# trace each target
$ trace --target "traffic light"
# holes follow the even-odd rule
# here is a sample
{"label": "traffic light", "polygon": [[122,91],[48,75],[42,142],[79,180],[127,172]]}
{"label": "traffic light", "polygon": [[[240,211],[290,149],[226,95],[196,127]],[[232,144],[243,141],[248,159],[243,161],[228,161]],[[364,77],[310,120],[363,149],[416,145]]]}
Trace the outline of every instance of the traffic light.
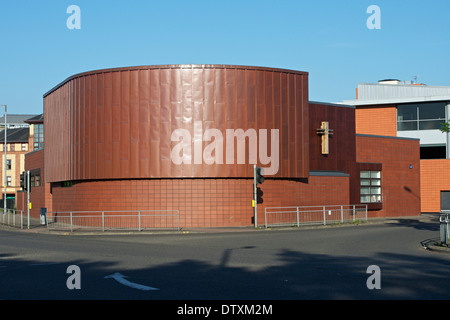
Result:
{"label": "traffic light", "polygon": [[256,177],[256,184],[261,184],[263,183],[265,179],[263,175],[264,173],[264,169],[260,167],[256,167],[255,173]]}
{"label": "traffic light", "polygon": [[[20,173],[20,186],[24,192],[28,190],[28,172],[24,171],[21,175]],[[31,191],[31,186],[30,189]]]}
{"label": "traffic light", "polygon": [[26,178],[26,174],[24,171],[21,175],[20,173],[20,187],[25,191],[27,190],[26,185],[27,185]]}
{"label": "traffic light", "polygon": [[264,193],[263,192],[261,188],[257,187],[257,204],[261,204],[263,203],[263,199],[262,197]]}

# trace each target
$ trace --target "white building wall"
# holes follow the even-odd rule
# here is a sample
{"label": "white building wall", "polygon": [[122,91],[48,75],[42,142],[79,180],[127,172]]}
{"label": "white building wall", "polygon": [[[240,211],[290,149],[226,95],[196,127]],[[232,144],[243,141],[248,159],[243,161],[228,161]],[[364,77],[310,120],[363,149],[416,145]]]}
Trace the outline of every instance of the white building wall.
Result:
{"label": "white building wall", "polygon": [[397,134],[399,137],[412,138],[420,139],[420,145],[439,145],[446,144],[447,142],[447,134],[443,133],[439,130],[414,130],[412,131],[397,131]]}

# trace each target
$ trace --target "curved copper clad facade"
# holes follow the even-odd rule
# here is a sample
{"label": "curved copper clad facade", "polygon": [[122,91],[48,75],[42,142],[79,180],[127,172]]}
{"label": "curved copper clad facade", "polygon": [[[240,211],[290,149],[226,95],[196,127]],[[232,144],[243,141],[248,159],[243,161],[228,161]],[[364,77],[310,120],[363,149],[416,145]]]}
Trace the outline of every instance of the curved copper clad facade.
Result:
{"label": "curved copper clad facade", "polygon": [[[216,164],[206,164],[204,160],[199,164],[175,164],[171,159],[171,151],[177,143],[170,140],[175,129],[188,129],[193,139],[199,133],[194,131],[195,123],[200,124],[203,132],[207,129],[217,129],[225,135],[226,129],[268,129],[279,129],[279,169],[275,177],[286,178],[303,178],[309,175],[308,73],[296,71],[256,67],[213,65],[172,65],[168,66],[147,66],[99,70],[72,76],[44,95],[45,147],[45,182],[78,180],[154,178],[182,178],[253,177],[253,166],[249,163],[247,151],[245,164]],[[209,142],[202,141],[202,151]],[[193,140],[191,150],[195,150]]]}

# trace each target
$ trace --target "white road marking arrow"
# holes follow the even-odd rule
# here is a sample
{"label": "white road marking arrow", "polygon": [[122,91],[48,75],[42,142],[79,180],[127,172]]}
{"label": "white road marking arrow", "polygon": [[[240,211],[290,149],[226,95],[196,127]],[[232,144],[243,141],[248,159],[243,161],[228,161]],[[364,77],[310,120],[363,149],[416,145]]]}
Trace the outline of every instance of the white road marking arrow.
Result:
{"label": "white road marking arrow", "polygon": [[160,290],[157,288],[151,287],[131,282],[125,279],[126,276],[125,276],[120,273],[117,272],[113,274],[108,276],[103,277],[106,279],[111,278],[112,278],[116,280],[118,282],[122,284],[130,287],[136,289],[145,291],[156,290]]}

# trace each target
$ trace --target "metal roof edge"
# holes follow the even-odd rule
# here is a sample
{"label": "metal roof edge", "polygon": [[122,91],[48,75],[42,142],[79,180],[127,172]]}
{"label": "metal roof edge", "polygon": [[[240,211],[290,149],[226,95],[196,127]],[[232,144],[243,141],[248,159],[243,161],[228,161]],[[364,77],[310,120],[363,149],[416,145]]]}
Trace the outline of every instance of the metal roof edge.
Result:
{"label": "metal roof edge", "polygon": [[309,104],[315,104],[324,105],[340,107],[353,108],[355,108],[355,106],[343,103],[332,103],[316,101],[309,101]]}
{"label": "metal roof edge", "polygon": [[401,140],[411,140],[420,141],[420,139],[418,138],[403,137],[393,136],[374,135],[367,134],[356,134],[357,138],[358,136],[363,137],[380,138],[398,139]]}
{"label": "metal roof edge", "polygon": [[95,74],[112,72],[127,71],[139,70],[158,69],[238,69],[253,70],[270,71],[284,73],[291,73],[304,75],[308,75],[308,72],[288,69],[257,66],[241,65],[212,64],[211,64],[169,64],[165,65],[145,65],[139,66],[119,67],[111,68],[99,69],[78,73],[70,76],[52,88],[43,95],[44,98],[68,82],[76,78]]}
{"label": "metal roof edge", "polygon": [[450,95],[442,95],[438,96],[424,96],[416,97],[402,98],[398,98],[370,100],[343,100],[343,104],[348,104],[354,106],[380,105],[385,104],[400,104],[404,103],[425,102],[446,101],[450,101]]}

